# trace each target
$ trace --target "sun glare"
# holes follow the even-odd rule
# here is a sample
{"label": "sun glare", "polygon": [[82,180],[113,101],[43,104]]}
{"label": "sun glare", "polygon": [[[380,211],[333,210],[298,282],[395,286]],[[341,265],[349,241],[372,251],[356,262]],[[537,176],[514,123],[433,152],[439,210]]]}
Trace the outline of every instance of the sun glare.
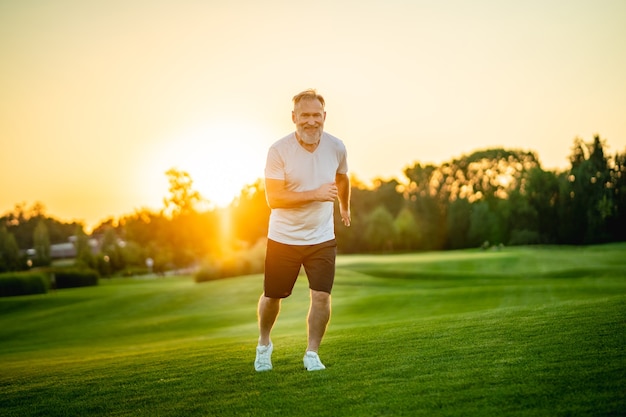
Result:
{"label": "sun glare", "polygon": [[155,155],[148,163],[152,172],[158,171],[161,176],[158,183],[153,179],[152,183],[159,187],[161,196],[167,195],[165,172],[169,169],[174,168],[189,173],[193,181],[193,189],[199,192],[209,205],[225,207],[238,195],[245,185],[253,183],[257,179],[262,177],[267,145],[261,130],[245,125],[230,124],[232,125],[210,125],[198,127],[174,134],[155,149]]}

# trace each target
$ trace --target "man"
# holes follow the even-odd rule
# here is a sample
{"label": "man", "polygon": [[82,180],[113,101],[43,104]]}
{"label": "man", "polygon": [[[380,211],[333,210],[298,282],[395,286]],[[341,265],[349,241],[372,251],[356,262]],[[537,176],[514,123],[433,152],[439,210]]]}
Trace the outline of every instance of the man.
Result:
{"label": "man", "polygon": [[301,267],[305,269],[309,283],[310,293],[310,306],[307,319],[308,329],[308,343],[303,360],[305,368],[310,372],[325,369],[318,355],[318,350],[330,319],[331,305],[331,293],[335,272],[336,245],[333,218],[334,200],[338,197],[342,221],[345,226],[350,226],[350,185],[347,173],[347,151],[342,141],[323,131],[326,116],[324,98],[314,90],[306,90],[293,97],[292,119],[297,130],[272,145],[268,152],[265,170],[266,199],[271,209],[265,265],[264,292],[259,299],[258,310],[259,338],[256,352],[255,371],[267,371],[272,369],[271,356],[273,349],[270,334],[279,313],[282,299],[291,294]]}

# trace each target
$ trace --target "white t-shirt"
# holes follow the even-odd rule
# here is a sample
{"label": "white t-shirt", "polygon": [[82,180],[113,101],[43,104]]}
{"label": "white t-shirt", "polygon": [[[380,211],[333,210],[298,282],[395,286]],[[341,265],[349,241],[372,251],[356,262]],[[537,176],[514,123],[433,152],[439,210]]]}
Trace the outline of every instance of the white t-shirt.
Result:
{"label": "white t-shirt", "polygon": [[[284,180],[286,189],[297,192],[313,190],[326,183],[335,182],[336,174],[346,174],[348,170],[347,161],[347,152],[345,146],[341,140],[323,131],[318,147],[312,153],[301,147],[294,132],[289,135],[275,142],[268,151],[265,173],[265,178]],[[335,238],[333,218],[334,202],[310,202],[299,207],[293,208],[276,208],[271,210],[269,225],[268,238],[281,243],[295,245],[308,245],[321,243]]]}

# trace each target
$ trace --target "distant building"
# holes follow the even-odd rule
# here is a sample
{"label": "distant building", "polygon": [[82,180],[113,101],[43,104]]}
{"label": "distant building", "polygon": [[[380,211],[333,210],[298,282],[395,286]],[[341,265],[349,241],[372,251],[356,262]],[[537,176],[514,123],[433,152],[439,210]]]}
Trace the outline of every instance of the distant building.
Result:
{"label": "distant building", "polygon": [[[76,238],[74,235],[69,238],[69,242],[53,244],[50,245],[50,255],[51,259],[71,259],[76,257],[77,253],[75,244]],[[100,244],[99,240],[91,237],[88,241],[88,245],[89,245],[93,255],[97,254],[100,250]],[[25,251],[29,258],[34,258],[36,255],[36,249],[29,249]]]}

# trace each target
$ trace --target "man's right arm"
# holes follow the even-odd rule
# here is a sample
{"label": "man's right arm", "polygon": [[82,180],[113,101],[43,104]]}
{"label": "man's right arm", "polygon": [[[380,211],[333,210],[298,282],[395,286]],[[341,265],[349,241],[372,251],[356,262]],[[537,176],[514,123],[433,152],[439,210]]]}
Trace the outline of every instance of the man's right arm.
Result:
{"label": "man's right arm", "polygon": [[269,207],[273,209],[278,208],[292,208],[301,206],[314,201],[328,201],[333,202],[337,196],[338,190],[335,183],[322,184],[319,188],[313,190],[300,192],[292,191],[286,189],[284,180],[266,178],[265,183],[266,199]]}

